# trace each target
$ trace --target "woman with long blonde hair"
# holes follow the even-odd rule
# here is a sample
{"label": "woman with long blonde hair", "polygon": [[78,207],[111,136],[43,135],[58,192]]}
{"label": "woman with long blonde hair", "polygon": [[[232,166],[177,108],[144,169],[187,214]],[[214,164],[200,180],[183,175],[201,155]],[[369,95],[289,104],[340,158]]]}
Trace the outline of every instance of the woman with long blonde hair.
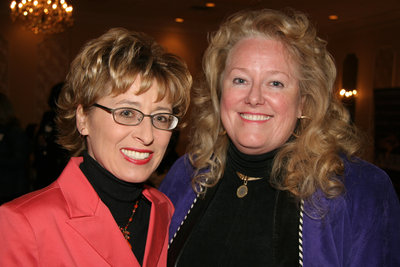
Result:
{"label": "woman with long blonde hair", "polygon": [[316,31],[304,14],[296,11],[283,12],[268,9],[240,12],[229,17],[212,36],[203,63],[205,78],[202,84],[194,88],[193,101],[192,133],[188,153],[173,166],[160,188],[172,200],[176,209],[170,229],[169,263],[174,266],[312,266],[394,266],[400,264],[400,205],[390,180],[383,171],[359,158],[362,145],[360,136],[355,126],[351,124],[348,112],[334,96],[335,64],[326,47],[326,42],[317,36]]}

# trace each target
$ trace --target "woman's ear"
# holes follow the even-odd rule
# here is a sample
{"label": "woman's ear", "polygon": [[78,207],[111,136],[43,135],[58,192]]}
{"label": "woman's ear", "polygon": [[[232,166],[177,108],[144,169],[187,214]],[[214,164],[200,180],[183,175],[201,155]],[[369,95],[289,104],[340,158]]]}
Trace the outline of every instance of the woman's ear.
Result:
{"label": "woman's ear", "polygon": [[89,134],[87,122],[88,118],[83,109],[82,105],[78,105],[77,109],[76,110],[76,120],[77,128],[81,135],[84,136],[88,135]]}

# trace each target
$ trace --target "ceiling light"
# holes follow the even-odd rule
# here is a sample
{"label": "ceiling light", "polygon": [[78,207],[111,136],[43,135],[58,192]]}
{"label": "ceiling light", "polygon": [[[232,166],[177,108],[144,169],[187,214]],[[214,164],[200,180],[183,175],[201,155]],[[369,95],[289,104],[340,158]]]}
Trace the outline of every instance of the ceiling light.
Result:
{"label": "ceiling light", "polygon": [[333,14],[331,15],[329,15],[329,19],[332,20],[338,20],[339,17],[337,15]]}
{"label": "ceiling light", "polygon": [[12,20],[20,22],[28,29],[32,30],[35,34],[40,33],[49,34],[62,32],[73,24],[72,13],[73,9],[72,5],[68,5],[65,0],[13,0],[10,5]]}

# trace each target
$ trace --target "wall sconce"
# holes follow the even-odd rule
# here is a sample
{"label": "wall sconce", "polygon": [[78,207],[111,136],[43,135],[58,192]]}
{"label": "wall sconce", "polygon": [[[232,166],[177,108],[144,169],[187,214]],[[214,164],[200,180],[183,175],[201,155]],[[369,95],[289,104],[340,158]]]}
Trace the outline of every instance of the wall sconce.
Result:
{"label": "wall sconce", "polygon": [[352,90],[341,89],[339,93],[339,95],[343,98],[347,98],[356,97],[358,92],[357,91],[356,89]]}
{"label": "wall sconce", "polygon": [[342,99],[342,100],[349,99],[347,100],[353,99],[356,95],[357,97],[357,83],[358,63],[358,59],[356,55],[354,54],[348,54],[345,58],[343,65],[342,89],[339,92],[339,94]]}

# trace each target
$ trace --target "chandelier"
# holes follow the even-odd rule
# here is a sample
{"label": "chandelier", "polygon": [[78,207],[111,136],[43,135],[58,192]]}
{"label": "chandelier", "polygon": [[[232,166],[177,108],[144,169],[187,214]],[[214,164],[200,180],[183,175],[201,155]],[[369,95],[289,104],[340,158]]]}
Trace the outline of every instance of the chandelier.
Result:
{"label": "chandelier", "polygon": [[48,34],[58,33],[64,31],[68,27],[72,26],[73,22],[72,15],[73,7],[67,4],[66,0],[20,0],[16,1],[12,1],[10,6],[11,10],[11,17],[13,21],[21,22],[25,28],[32,30],[35,34],[39,33]]}

